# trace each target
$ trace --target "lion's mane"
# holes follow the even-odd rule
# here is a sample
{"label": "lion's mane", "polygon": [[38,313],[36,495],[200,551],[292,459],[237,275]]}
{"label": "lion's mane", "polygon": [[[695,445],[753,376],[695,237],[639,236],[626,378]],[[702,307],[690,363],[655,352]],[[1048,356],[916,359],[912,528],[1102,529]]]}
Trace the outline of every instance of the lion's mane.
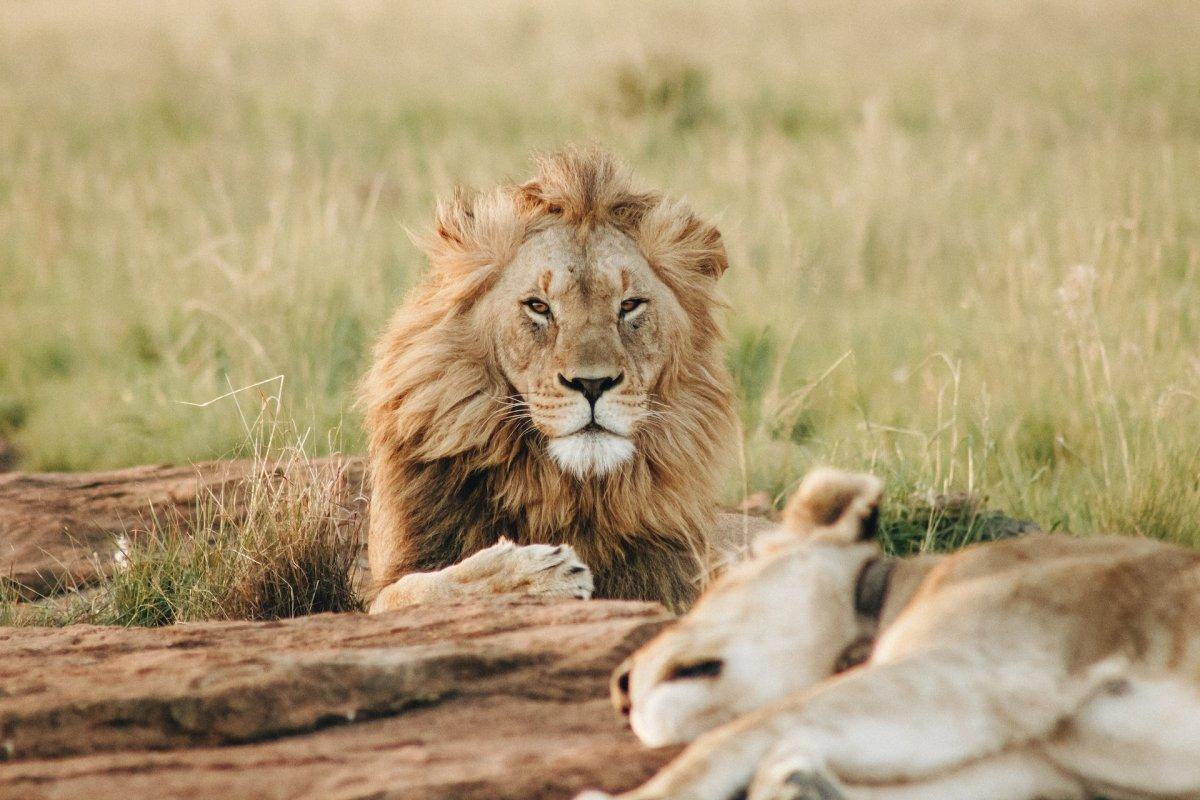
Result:
{"label": "lion's mane", "polygon": [[[701,221],[683,204],[633,187],[626,173],[606,155],[593,149],[571,149],[537,158],[537,178],[480,195],[460,191],[438,207],[435,230],[421,242],[431,264],[427,276],[396,313],[378,344],[361,392],[369,440],[372,488],[369,554],[377,589],[410,572],[444,568],[506,536],[520,543],[570,543],[594,572],[598,597],[660,600],[676,608],[690,603],[706,570],[719,470],[735,430],[730,381],[722,359],[716,280],[728,264],[717,228]],[[671,354],[651,395],[663,412],[650,415],[635,432],[636,456],[611,475],[581,480],[561,471],[548,457],[539,434],[501,410],[500,400],[515,395],[499,367],[487,336],[474,329],[468,310],[491,286],[528,234],[557,219],[582,228],[609,223],[629,235],[684,308],[690,329],[687,346]]]}

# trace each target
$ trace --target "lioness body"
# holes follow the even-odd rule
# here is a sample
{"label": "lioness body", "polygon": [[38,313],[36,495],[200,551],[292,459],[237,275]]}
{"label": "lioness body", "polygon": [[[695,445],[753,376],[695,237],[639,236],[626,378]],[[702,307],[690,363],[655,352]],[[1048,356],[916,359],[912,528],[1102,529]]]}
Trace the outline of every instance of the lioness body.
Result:
{"label": "lioness body", "polygon": [[881,621],[882,627],[871,661],[899,659],[915,649],[939,646],[968,639],[983,644],[986,637],[1011,653],[1023,650],[1053,656],[1067,674],[1114,657],[1152,672],[1179,670],[1200,679],[1200,553],[1153,540],[1128,537],[1083,537],[1037,534],[973,547],[951,555],[899,561]]}
{"label": "lioness body", "polygon": [[[899,798],[913,800],[973,797],[1006,800],[1104,797],[1192,799],[1200,796],[1200,553],[1158,542],[1124,537],[1080,538],[1041,534],[973,547],[953,555],[895,561],[876,617],[853,611],[863,595],[863,578],[880,559],[877,546],[815,525],[797,542],[733,569],[682,622],[636,653],[623,675],[623,703],[632,705],[635,731],[655,744],[692,737],[709,728],[676,761],[642,788],[622,796],[628,800],[727,800],[748,789],[751,800],[782,798]],[[820,632],[781,662],[763,658],[765,647],[735,629],[705,634],[740,606],[746,628],[765,618],[767,604],[786,606]],[[736,706],[760,679],[775,692],[723,725],[719,710]],[[867,662],[833,677],[838,658],[866,636],[872,643]],[[760,636],[799,640],[805,635],[770,622]],[[687,678],[696,663],[710,664],[707,682]]]}

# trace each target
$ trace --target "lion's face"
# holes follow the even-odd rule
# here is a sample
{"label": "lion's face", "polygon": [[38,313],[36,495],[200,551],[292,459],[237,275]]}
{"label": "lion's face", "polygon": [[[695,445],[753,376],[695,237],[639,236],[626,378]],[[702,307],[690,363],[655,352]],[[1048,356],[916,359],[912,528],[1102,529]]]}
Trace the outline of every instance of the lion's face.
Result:
{"label": "lion's face", "polygon": [[550,454],[563,470],[581,477],[608,474],[634,455],[637,428],[649,415],[666,411],[654,408],[652,389],[686,328],[686,315],[670,289],[659,279],[631,239],[613,227],[601,225],[584,235],[577,226],[558,223],[532,233],[477,310],[482,330],[490,330],[501,371],[519,397],[513,400],[525,409],[533,426],[548,438]]}

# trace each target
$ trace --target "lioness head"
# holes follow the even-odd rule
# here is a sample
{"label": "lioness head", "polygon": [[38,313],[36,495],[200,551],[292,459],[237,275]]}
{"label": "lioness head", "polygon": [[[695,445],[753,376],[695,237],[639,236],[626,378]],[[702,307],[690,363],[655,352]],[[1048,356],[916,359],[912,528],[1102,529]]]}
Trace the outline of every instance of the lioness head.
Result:
{"label": "lioness head", "polygon": [[864,565],[880,551],[873,540],[882,485],[876,477],[819,470],[808,475],[786,508],[783,528],[757,541],[755,557],[731,569],[704,593],[691,612],[631,656],[613,675],[613,702],[627,715],[638,738],[652,747],[688,741],[708,730],[830,676],[844,666],[839,663],[864,633],[856,612],[855,591]]}

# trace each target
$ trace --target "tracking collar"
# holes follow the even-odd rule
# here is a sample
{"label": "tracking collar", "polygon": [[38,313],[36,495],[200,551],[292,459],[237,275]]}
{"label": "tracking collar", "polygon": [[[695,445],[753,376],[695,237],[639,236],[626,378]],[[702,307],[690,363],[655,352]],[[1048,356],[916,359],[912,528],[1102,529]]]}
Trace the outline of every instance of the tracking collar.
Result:
{"label": "tracking collar", "polygon": [[835,665],[835,672],[840,672],[863,663],[869,659],[875,643],[875,630],[878,626],[897,559],[881,556],[871,558],[865,562],[858,575],[854,593],[854,606],[857,614],[871,622],[870,633],[855,640],[841,653]]}
{"label": "tracking collar", "polygon": [[896,562],[895,558],[883,557],[871,557],[862,567],[856,582],[854,598],[855,610],[860,615],[878,621],[886,599]]}

